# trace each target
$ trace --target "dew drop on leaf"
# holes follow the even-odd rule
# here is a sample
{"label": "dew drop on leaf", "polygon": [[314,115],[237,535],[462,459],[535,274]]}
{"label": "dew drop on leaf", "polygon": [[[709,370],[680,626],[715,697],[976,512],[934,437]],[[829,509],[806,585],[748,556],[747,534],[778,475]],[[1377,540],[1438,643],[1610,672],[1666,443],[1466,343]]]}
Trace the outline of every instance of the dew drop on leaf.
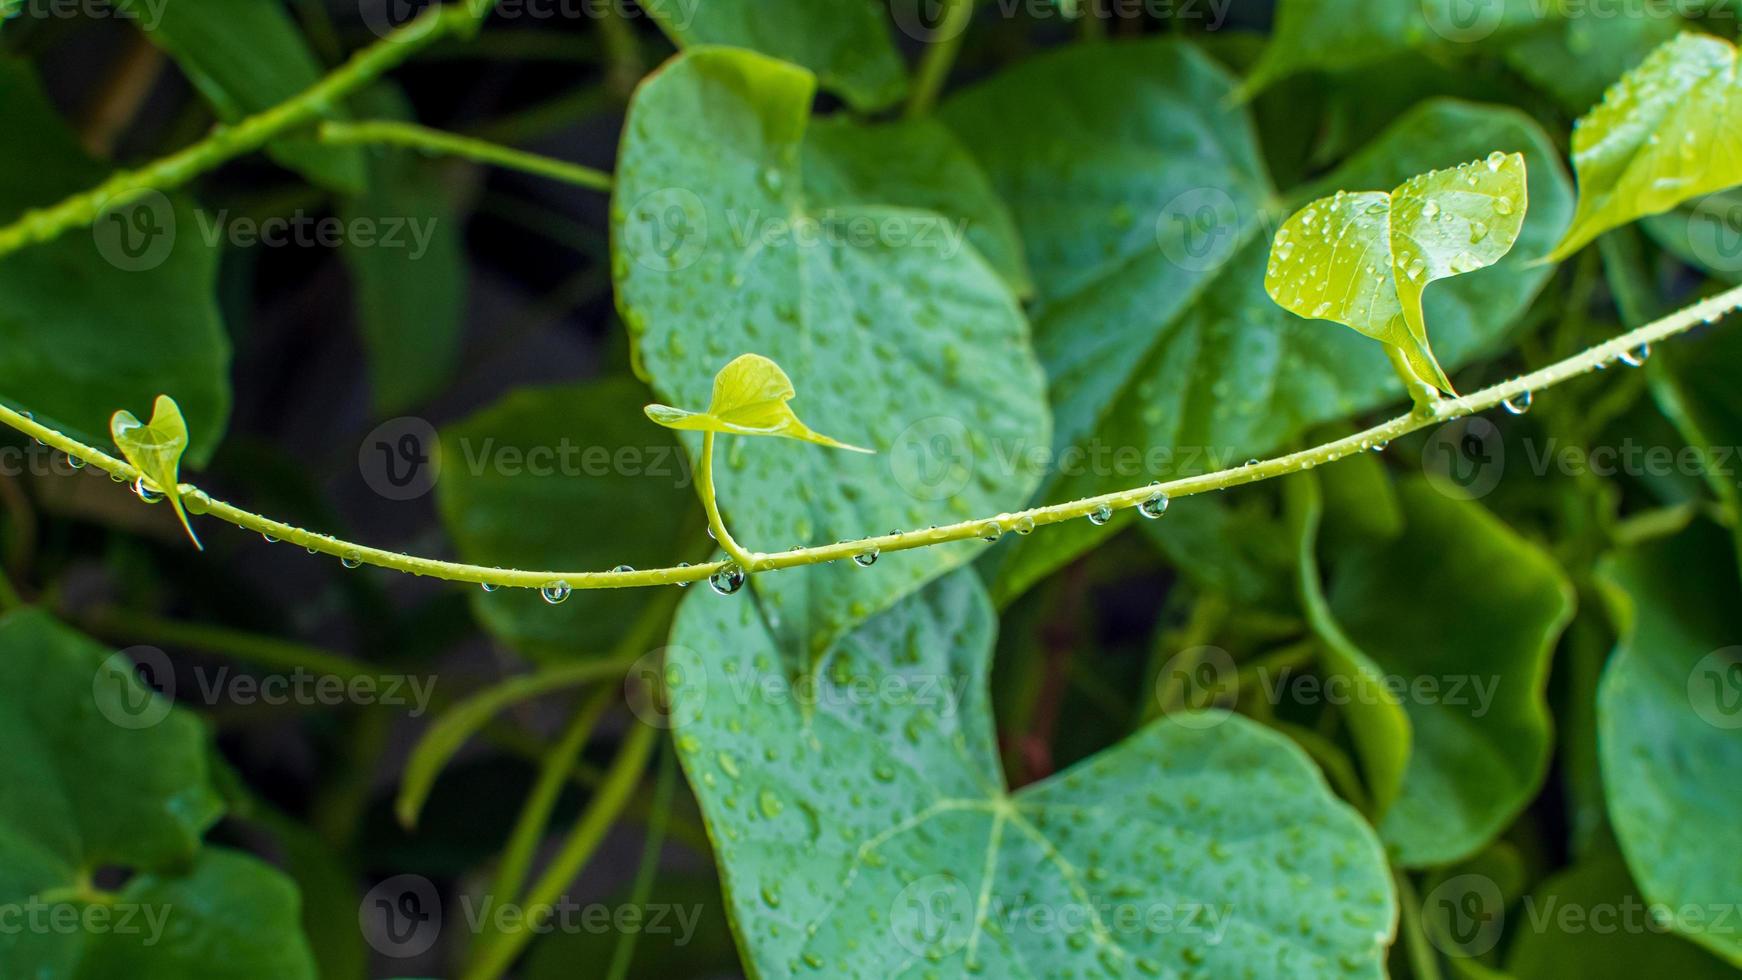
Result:
{"label": "dew drop on leaf", "polygon": [[737,593],[743,585],[746,575],[736,563],[727,566],[709,576],[709,584],[713,591],[722,596],[728,596]]}
{"label": "dew drop on leaf", "polygon": [[1163,516],[1168,508],[1170,501],[1166,493],[1159,491],[1152,496],[1139,503],[1137,509],[1140,515],[1147,519],[1157,519]]}
{"label": "dew drop on leaf", "polygon": [[861,567],[869,567],[875,563],[879,555],[878,549],[874,548],[869,548],[854,555],[853,560],[856,566]]}
{"label": "dew drop on leaf", "polygon": [[1102,503],[1089,512],[1086,516],[1091,523],[1097,526],[1105,525],[1112,519],[1112,509],[1108,504]]}

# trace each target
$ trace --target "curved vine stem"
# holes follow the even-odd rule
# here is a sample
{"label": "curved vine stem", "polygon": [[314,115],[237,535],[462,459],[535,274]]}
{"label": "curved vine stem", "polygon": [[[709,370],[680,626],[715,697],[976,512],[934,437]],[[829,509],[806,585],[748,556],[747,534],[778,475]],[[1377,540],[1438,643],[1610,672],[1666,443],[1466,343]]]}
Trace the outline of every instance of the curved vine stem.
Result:
{"label": "curved vine stem", "polygon": [[319,141],[333,145],[392,145],[406,147],[429,153],[441,153],[549,178],[595,190],[609,192],[612,187],[612,176],[602,171],[537,154],[506,147],[480,139],[446,132],[411,123],[385,120],[358,122],[331,121],[322,123],[317,133]]}
{"label": "curved vine stem", "polygon": [[[1464,396],[1444,399],[1344,438],[1245,466],[917,531],[895,533],[773,553],[751,553],[732,541],[731,559],[693,565],[636,571],[543,571],[498,568],[418,557],[356,544],[289,525],[218,500],[189,482],[179,487],[190,513],[204,514],[268,536],[341,558],[349,565],[364,564],[453,581],[517,588],[543,588],[560,583],[574,589],[602,589],[666,585],[699,581],[735,563],[748,574],[836,561],[869,551],[894,552],[980,538],[989,522],[1007,530],[1025,519],[1038,526],[1067,522],[1106,508],[1116,510],[1134,507],[1159,493],[1178,498],[1256,482],[1316,467],[1368,450],[1414,431],[1491,408],[1527,392],[1537,392],[1599,369],[1640,348],[1668,339],[1742,308],[1742,289],[1740,285],[1538,370]],[[138,481],[142,474],[126,462],[76,440],[9,407],[0,404],[0,421],[110,475],[118,482]],[[715,509],[708,516],[723,547],[730,540]],[[711,483],[711,453],[705,451],[700,470]]]}
{"label": "curved vine stem", "polygon": [[295,97],[231,125],[218,126],[201,141],[139,169],[118,171],[97,186],[48,207],[32,210],[0,229],[0,256],[52,239],[95,220],[110,203],[147,191],[170,191],[234,158],[258,149],[283,133],[313,124],[342,101],[435,40],[452,35],[467,35],[476,30],[492,5],[487,2],[468,0],[457,4],[432,7],[413,20],[352,56],[347,62]]}
{"label": "curved vine stem", "polygon": [[713,479],[713,459],[716,436],[715,431],[704,431],[702,442],[701,457],[696,476],[698,492],[706,512],[710,533],[742,570],[749,570],[755,567],[760,556],[752,553],[740,545],[732,536],[726,527],[718,507],[716,490]]}

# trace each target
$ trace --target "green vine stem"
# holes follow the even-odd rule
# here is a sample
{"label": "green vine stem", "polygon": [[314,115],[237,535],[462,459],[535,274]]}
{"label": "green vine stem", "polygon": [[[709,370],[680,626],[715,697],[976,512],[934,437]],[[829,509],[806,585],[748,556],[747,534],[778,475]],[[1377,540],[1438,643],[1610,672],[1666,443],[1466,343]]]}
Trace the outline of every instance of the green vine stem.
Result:
{"label": "green vine stem", "polygon": [[68,231],[92,223],[109,203],[146,191],[168,191],[239,156],[255,151],[283,133],[314,123],[359,90],[437,39],[473,33],[491,8],[489,4],[470,0],[456,5],[431,7],[412,21],[352,56],[347,62],[293,98],[236,123],[217,127],[203,140],[141,168],[117,172],[97,186],[46,208],[29,211],[0,230],[0,257],[29,245],[49,241]]}
{"label": "green vine stem", "polygon": [[598,170],[541,155],[513,149],[479,139],[445,132],[415,124],[393,121],[365,121],[361,122],[324,122],[319,128],[318,137],[321,142],[336,145],[393,145],[407,147],[430,153],[440,153],[521,171],[608,193],[612,186],[612,175]]}
{"label": "green vine stem", "polygon": [[[748,552],[733,540],[728,559],[693,565],[634,571],[542,571],[499,568],[424,558],[366,546],[315,533],[244,510],[214,497],[186,482],[179,488],[190,513],[207,515],[267,536],[340,558],[349,566],[365,564],[447,580],[503,587],[601,589],[669,585],[703,580],[735,563],[747,574],[842,560],[867,552],[887,553],[981,538],[993,522],[1003,531],[1031,522],[1036,527],[1074,520],[1100,511],[1132,508],[1161,494],[1173,499],[1249,484],[1323,465],[1382,445],[1411,432],[1488,409],[1528,392],[1538,392],[1606,366],[1638,350],[1717,320],[1742,307],[1742,288],[1737,286],[1541,369],[1466,395],[1444,399],[1338,440],[1239,467],[969,521],[773,553]],[[0,422],[107,473],[118,482],[136,482],[142,475],[126,462],[76,440],[5,405],[0,405]],[[711,487],[711,454],[705,452],[697,482]],[[708,516],[723,547],[731,540],[715,511]]]}
{"label": "green vine stem", "polygon": [[703,434],[701,456],[696,476],[698,492],[706,512],[710,533],[720,545],[742,570],[753,570],[761,556],[751,553],[737,542],[726,527],[717,503],[717,494],[713,478],[713,460],[716,432],[706,430]]}
{"label": "green vine stem", "polygon": [[934,29],[939,38],[928,46],[918,67],[915,81],[905,112],[910,117],[922,116],[929,113],[943,87],[957,54],[963,35],[974,13],[975,0],[944,0],[947,5]]}

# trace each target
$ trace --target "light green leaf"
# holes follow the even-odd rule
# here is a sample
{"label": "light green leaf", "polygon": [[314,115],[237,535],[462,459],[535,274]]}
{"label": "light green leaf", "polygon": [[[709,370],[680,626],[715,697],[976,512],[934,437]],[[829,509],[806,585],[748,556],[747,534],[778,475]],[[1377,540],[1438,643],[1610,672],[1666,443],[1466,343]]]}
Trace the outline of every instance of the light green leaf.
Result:
{"label": "light green leaf", "polygon": [[[1541,915],[1540,924],[1534,919],[1520,923],[1506,961],[1507,973],[1518,980],[1556,980],[1573,974],[1584,980],[1630,980],[1650,976],[1719,980],[1736,977],[1735,970],[1685,940],[1668,933],[1651,917],[1649,903],[1633,880],[1619,854],[1609,848],[1536,885],[1519,915]],[[1580,910],[1569,917],[1566,910]]]}
{"label": "light green leaf", "polygon": [[800,421],[788,403],[797,395],[792,382],[778,364],[762,355],[746,354],[734,358],[716,374],[709,408],[703,413],[657,404],[645,406],[645,414],[656,423],[669,429],[757,436],[777,436],[860,453],[871,453],[875,451],[843,443],[811,430]]}
{"label": "light green leaf", "polygon": [[805,67],[815,74],[824,89],[840,94],[854,109],[867,112],[887,107],[906,95],[907,81],[904,65],[891,40],[882,4],[863,0],[653,0],[644,8],[681,48],[720,45],[744,48]]}
{"label": "light green leaf", "polygon": [[1277,0],[1270,42],[1244,88],[1253,93],[1287,76],[1307,70],[1339,71],[1370,64],[1402,53],[1432,49],[1451,54],[1467,54],[1526,29],[1541,26],[1559,16],[1559,4],[1548,4],[1545,18],[1541,0],[1417,0],[1374,3],[1363,0]]}
{"label": "light green leaf", "polygon": [[[443,429],[436,499],[443,524],[462,561],[514,567],[598,571],[624,564],[647,568],[674,564],[684,556],[697,561],[708,543],[697,511],[688,461],[674,439],[640,417],[647,389],[628,378],[578,385],[519,389],[484,411]],[[473,610],[487,630],[534,658],[547,661],[599,655],[613,648],[656,599],[653,589],[577,590],[559,606],[548,605],[535,590],[506,589],[472,595]]]}
{"label": "light green leaf", "polygon": [[[140,683],[131,657],[111,651],[38,612],[25,610],[0,618],[0,687],[30,695],[0,699],[0,787],[0,902],[17,909],[34,897],[60,913],[91,907],[90,877],[100,868],[119,868],[134,872],[113,902],[137,907],[137,931],[0,929],[0,974],[9,977],[134,977],[156,980],[193,975],[228,980],[269,976],[291,980],[315,977],[311,955],[299,931],[295,889],[282,875],[250,858],[201,845],[201,837],[221,815],[222,805],[212,785],[205,731],[198,721]],[[150,669],[166,672],[170,664],[147,659]],[[160,924],[152,933],[148,911]]]}
{"label": "light green leaf", "polygon": [[1736,819],[1742,792],[1742,656],[1742,621],[1736,614],[1742,591],[1733,552],[1719,530],[1701,521],[1678,534],[1615,553],[1603,562],[1599,575],[1621,638],[1601,682],[1598,700],[1598,746],[1612,827],[1645,899],[1668,907],[1668,926],[1733,964],[1742,966],[1742,933],[1713,919],[1717,909],[1733,909],[1742,888],[1742,823]]}
{"label": "light green leaf", "polygon": [[[1475,853],[1510,823],[1540,787],[1549,761],[1551,731],[1545,693],[1549,658],[1574,609],[1572,588],[1550,558],[1472,501],[1452,499],[1417,477],[1399,484],[1406,526],[1401,536],[1331,557],[1325,592],[1331,622],[1341,629],[1321,634],[1333,654],[1332,668],[1406,685],[1398,698],[1413,736],[1398,795],[1377,824],[1395,862],[1410,867],[1447,863]],[[1356,698],[1347,708],[1353,715],[1371,711],[1381,717],[1358,723],[1375,734],[1357,737],[1370,773],[1395,770],[1375,743],[1379,732],[1399,727],[1392,702]]]}
{"label": "light green leaf", "polygon": [[[1188,44],[1160,40],[1096,45],[1038,57],[956,97],[941,110],[1009,202],[1025,241],[1037,287],[1034,342],[1050,377],[1055,430],[1044,502],[1061,501],[1231,465],[1287,445],[1316,425],[1379,409],[1401,393],[1381,347],[1351,332],[1305,321],[1275,306],[1263,288],[1272,218],[1293,209],[1270,189],[1247,111],[1229,102],[1235,80]],[[1499,346],[1553,270],[1529,264],[1557,239],[1571,210],[1571,195],[1554,146],[1534,123],[1510,109],[1431,99],[1400,119],[1376,141],[1318,184],[1287,196],[1300,204],[1342,187],[1389,187],[1446,162],[1480,158],[1497,148],[1525,154],[1530,208],[1512,253],[1494,266],[1438,285],[1424,296],[1425,321],[1433,324],[1435,353],[1448,372]],[[1001,602],[1122,525],[1120,517],[1100,528],[1081,521],[998,548],[994,591]],[[1112,89],[1126,94],[1115,101],[1096,96]]]}
{"label": "light green leaf", "polygon": [[[951,220],[934,212],[872,204],[817,203],[804,184],[800,158],[815,84],[808,72],[747,52],[713,48],[687,51],[641,87],[632,105],[613,200],[613,245],[619,308],[632,333],[638,365],[666,404],[702,405],[721,363],[746,351],[766,355],[789,372],[812,426],[848,443],[878,450],[874,458],[756,439],[730,441],[716,477],[728,524],[746,548],[769,551],[1014,510],[1029,498],[1039,474],[1026,448],[1044,447],[1050,439],[1043,375],[1029,345],[1026,322],[1008,287],[976,252],[950,240]],[[820,652],[835,635],[977,553],[984,546],[971,542],[886,555],[873,570],[842,561],[806,576],[762,575],[751,578],[786,633]]]}
{"label": "light green leaf", "polygon": [[[230,123],[273,107],[313,86],[324,72],[284,5],[256,0],[119,0],[118,7],[135,17],[145,37],[175,60],[190,82],[222,121]],[[308,136],[279,137],[266,150],[275,161],[298,171],[317,184],[339,192],[358,193],[366,187],[364,157],[358,148],[322,145]]]}
{"label": "light green leaf", "polygon": [[1661,46],[1607,91],[1603,101],[1575,124],[1571,153],[1579,185],[1578,207],[1571,226],[1550,256],[1556,260],[1570,255],[1603,232],[1647,215],[1663,212],[1690,198],[1742,183],[1742,166],[1734,147],[1734,134],[1742,124],[1742,95],[1738,91],[1737,52],[1730,42],[1706,35],[1685,34]]}
{"label": "light green leaf", "polygon": [[[144,405],[161,392],[173,396],[193,421],[188,459],[197,466],[208,461],[225,427],[229,410],[229,344],[215,304],[217,251],[205,242],[196,212],[184,199],[148,191],[130,199],[108,202],[88,234],[73,233],[0,259],[0,397],[86,442],[99,443],[117,405]],[[48,103],[33,73],[21,63],[0,60],[0,130],[12,135],[0,143],[0,222],[11,222],[27,211],[88,190],[107,176],[107,168],[88,158]]]}
{"label": "light green leaf", "polygon": [[810,671],[808,650],[782,650],[757,603],[696,593],[680,607],[667,666],[674,717],[692,719],[675,733],[681,760],[709,826],[739,941],[751,975],[887,977],[926,967],[948,976],[1160,976],[1185,969],[1213,976],[1321,974],[1380,977],[1395,917],[1387,870],[1371,830],[1330,792],[1306,756],[1284,738],[1242,718],[1214,712],[1166,718],[1053,778],[1011,793],[1000,770],[986,684],[996,618],[976,578],[965,570],[938,581],[846,635]]}
{"label": "light green leaf", "polygon": [[1528,201],[1523,154],[1495,151],[1485,160],[1414,176],[1390,192],[1338,193],[1311,203],[1288,219],[1275,236],[1265,280],[1266,291],[1280,305],[1299,316],[1333,320],[1399,349],[1417,378],[1449,393],[1453,387],[1431,352],[1422,301],[1424,289],[1433,282],[1491,266],[1510,250],[1522,228]]}
{"label": "light green leaf", "polygon": [[116,411],[111,420],[111,436],[125,458],[144,475],[169,502],[197,549],[204,549],[193,530],[179,492],[179,465],[188,445],[188,428],[175,401],[167,395],[159,395],[154,402],[151,422],[143,423],[129,410]]}
{"label": "light green leaf", "polygon": [[[367,190],[340,202],[341,215],[348,227],[371,227],[376,234],[369,240],[347,235],[342,253],[355,284],[357,317],[369,356],[369,369],[375,412],[383,416],[412,407],[443,390],[458,365],[467,287],[467,268],[463,257],[462,223],[449,203],[439,164],[408,150],[384,148],[366,158]],[[398,90],[381,86],[359,97],[358,106],[372,117],[410,119],[410,107]]]}
{"label": "light green leaf", "polygon": [[867,125],[843,114],[813,121],[806,133],[801,152],[806,193],[816,209],[884,204],[927,210],[946,216],[962,230],[953,232],[977,250],[1020,297],[1034,292],[1022,245],[1012,215],[980,167],[948,128],[930,116]]}

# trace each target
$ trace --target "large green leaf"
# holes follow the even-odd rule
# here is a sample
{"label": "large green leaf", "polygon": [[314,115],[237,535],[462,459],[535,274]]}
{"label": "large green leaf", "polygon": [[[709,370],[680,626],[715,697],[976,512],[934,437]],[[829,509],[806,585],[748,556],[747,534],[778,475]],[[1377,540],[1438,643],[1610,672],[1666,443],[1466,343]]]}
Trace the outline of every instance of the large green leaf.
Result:
{"label": "large green leaf", "polygon": [[[1473,854],[1511,822],[1539,788],[1550,760],[1551,726],[1545,695],[1550,655],[1574,608],[1572,587],[1547,555],[1472,501],[1450,498],[1419,477],[1398,486],[1406,525],[1401,536],[1363,548],[1350,548],[1332,562],[1325,598],[1340,633],[1323,637],[1346,660],[1362,653],[1369,683],[1395,677],[1411,736],[1409,757],[1396,798],[1377,825],[1396,863],[1412,866],[1446,863]],[[1348,707],[1353,714],[1395,715],[1392,703],[1357,697]],[[1369,721],[1376,731],[1395,726],[1395,717]],[[1369,749],[1369,765],[1382,756]]]}
{"label": "large green leaf", "polygon": [[1742,620],[1736,613],[1742,589],[1733,553],[1718,530],[1700,521],[1678,534],[1616,553],[1604,562],[1600,574],[1622,639],[1602,678],[1598,702],[1599,752],[1612,827],[1645,898],[1668,906],[1670,926],[1736,965],[1742,965],[1742,936],[1731,923],[1713,921],[1718,909],[1733,911],[1742,887],[1742,823],[1736,820],[1742,793],[1742,651]]}
{"label": "large green leaf", "polygon": [[[1188,44],[1148,41],[1068,50],[1035,59],[953,99],[942,111],[1010,203],[1025,242],[1036,282],[1035,344],[1048,370],[1055,421],[1053,467],[1043,498],[1064,500],[1238,462],[1283,446],[1314,425],[1378,408],[1401,391],[1380,347],[1350,332],[1303,320],[1277,307],[1264,292],[1270,219],[1287,211],[1269,186],[1246,111],[1230,103],[1234,79]],[[1424,103],[1321,183],[1288,196],[1301,203],[1338,189],[1389,188],[1423,171],[1485,157],[1492,151],[1524,152],[1530,210],[1512,253],[1492,267],[1438,284],[1423,297],[1438,359],[1449,371],[1498,345],[1553,270],[1528,264],[1557,238],[1571,209],[1570,190],[1552,144],[1534,123],[1513,110],[1440,100]],[[1115,529],[1119,520],[1098,529],[1085,522],[1026,539],[1004,552],[995,591],[1003,599]],[[1118,89],[1122,99],[1105,100],[1096,93]]]}
{"label": "large green leaf", "polygon": [[1734,970],[1692,944],[1666,933],[1630,876],[1619,854],[1606,850],[1540,883],[1518,910],[1512,924],[1517,938],[1507,954],[1507,974],[1520,980],[1554,980],[1574,974],[1584,980],[1632,980],[1647,976],[1721,980],[1736,977]]}
{"label": "large green leaf", "polygon": [[[170,394],[186,413],[190,435],[189,461],[197,465],[208,460],[226,426],[230,401],[228,381],[229,347],[214,300],[217,250],[203,239],[202,222],[182,198],[147,192],[131,199],[110,203],[87,234],[74,233],[0,258],[0,397],[93,444],[104,444],[112,413],[121,407],[149,405],[158,394]],[[106,176],[106,168],[87,157],[50,106],[34,75],[21,63],[0,61],[0,130],[10,135],[0,146],[0,222],[10,222],[26,211],[87,190]]]}
{"label": "large green leaf", "polygon": [[[688,551],[698,556],[706,543],[687,458],[670,434],[642,416],[646,389],[626,378],[580,385],[518,389],[490,408],[442,430],[437,502],[445,526],[463,560],[481,564],[598,572],[624,563],[645,568],[673,564]],[[572,593],[561,606],[551,606],[536,591],[517,589],[475,594],[472,607],[489,631],[529,653],[553,658],[606,652],[653,596],[648,590],[588,590]],[[684,534],[694,535],[695,548],[685,549]]]}
{"label": "large green leaf", "polygon": [[[324,72],[284,5],[258,0],[194,0],[171,2],[164,0],[120,0],[121,8],[136,16],[146,38],[170,55],[221,120],[229,123],[273,107],[311,87]],[[331,190],[361,192],[366,184],[363,154],[355,147],[325,146],[306,136],[275,139],[266,149],[271,157]]]}
{"label": "large green leaf", "polygon": [[1572,254],[1602,232],[1647,215],[1663,212],[1690,198],[1742,182],[1742,158],[1736,151],[1735,135],[1742,122],[1742,93],[1738,90],[1737,49],[1726,40],[1687,33],[1663,45],[1608,90],[1603,101],[1576,123],[1571,154],[1579,183],[1578,207],[1571,226],[1552,254],[1558,258]]}
{"label": "large green leaf", "polygon": [[[1268,46],[1246,85],[1253,91],[1297,72],[1312,70],[1341,70],[1363,66],[1404,52],[1437,49],[1450,53],[1471,52],[1485,43],[1545,23],[1541,0],[1420,0],[1376,3],[1365,0],[1277,0],[1275,24]],[[1549,14],[1558,14],[1559,6],[1548,4]]]}
{"label": "large green leaf", "polygon": [[[348,234],[342,251],[355,285],[357,317],[368,353],[374,407],[382,415],[412,407],[442,390],[458,365],[467,284],[461,220],[448,201],[439,164],[406,150],[386,149],[367,158],[367,190],[342,201],[340,212],[348,227],[373,229],[367,239]],[[373,117],[410,118],[410,108],[399,92],[383,87],[367,92],[358,102]]]}
{"label": "large green leaf", "polygon": [[[73,930],[34,928],[0,930],[0,976],[174,978],[314,977],[312,959],[300,934],[296,890],[281,874],[251,858],[201,846],[202,835],[221,815],[222,805],[211,784],[205,732],[201,724],[141,684],[127,654],[115,654],[39,612],[26,611],[0,618],[0,686],[16,694],[0,701],[0,738],[9,748],[0,759],[0,902],[13,909],[47,908],[41,915],[102,915],[105,927]],[[91,879],[99,868],[134,872],[122,889],[101,900],[91,894]]]}
{"label": "large green leaf", "polygon": [[977,579],[965,570],[938,581],[840,639],[811,670],[807,650],[783,652],[758,602],[698,593],[680,608],[667,668],[680,757],[710,829],[741,947],[752,976],[978,974],[987,976],[1346,975],[1381,977],[1395,912],[1383,858],[1369,828],[1332,796],[1312,764],[1286,740],[1242,718],[1214,713],[1165,718],[1066,772],[1011,793],[998,763],[987,689],[995,617]]}
{"label": "large green leaf", "polygon": [[[632,106],[613,201],[613,243],[619,306],[632,333],[639,365],[667,404],[706,405],[717,370],[739,354],[758,353],[777,361],[795,382],[807,424],[844,442],[878,450],[866,457],[780,440],[729,438],[718,474],[719,498],[734,536],[747,547],[765,552],[1014,509],[1029,497],[1039,475],[1027,454],[995,458],[996,451],[1047,445],[1050,436],[1042,373],[1029,346],[1026,323],[1008,287],[974,250],[948,241],[951,220],[934,212],[867,204],[817,204],[805,188],[799,164],[814,80],[800,69],[747,52],[713,48],[688,51],[642,86]],[[770,572],[754,579],[784,630],[820,650],[834,635],[976,553],[978,545],[927,548],[886,557],[872,570],[844,561],[806,576]]]}
{"label": "large green leaf", "polygon": [[861,0],[655,0],[645,8],[673,40],[684,48],[708,45],[726,45],[745,48],[800,65],[815,73],[823,88],[841,95],[855,110],[870,111],[886,107],[902,97],[908,88],[905,69],[889,33],[882,4]]}

